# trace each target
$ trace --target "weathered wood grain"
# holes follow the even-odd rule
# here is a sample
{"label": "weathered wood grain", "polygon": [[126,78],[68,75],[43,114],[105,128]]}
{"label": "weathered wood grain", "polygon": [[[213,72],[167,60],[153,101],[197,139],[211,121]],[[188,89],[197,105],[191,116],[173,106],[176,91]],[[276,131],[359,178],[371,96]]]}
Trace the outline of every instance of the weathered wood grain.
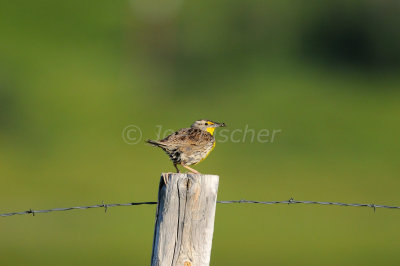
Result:
{"label": "weathered wood grain", "polygon": [[[151,265],[156,266],[174,265],[189,266],[198,266],[209,265],[210,261],[213,232],[219,177],[215,175],[169,173],[161,177],[159,188],[158,199]],[[167,184],[164,183],[164,179],[167,180]]]}

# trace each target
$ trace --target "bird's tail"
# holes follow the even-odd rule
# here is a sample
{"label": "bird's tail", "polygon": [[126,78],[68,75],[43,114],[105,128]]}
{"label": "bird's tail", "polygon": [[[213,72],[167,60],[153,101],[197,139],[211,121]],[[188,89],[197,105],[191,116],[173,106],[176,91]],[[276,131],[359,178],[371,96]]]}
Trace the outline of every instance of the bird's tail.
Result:
{"label": "bird's tail", "polygon": [[161,143],[160,142],[148,139],[146,142],[154,146],[161,147],[166,146]]}

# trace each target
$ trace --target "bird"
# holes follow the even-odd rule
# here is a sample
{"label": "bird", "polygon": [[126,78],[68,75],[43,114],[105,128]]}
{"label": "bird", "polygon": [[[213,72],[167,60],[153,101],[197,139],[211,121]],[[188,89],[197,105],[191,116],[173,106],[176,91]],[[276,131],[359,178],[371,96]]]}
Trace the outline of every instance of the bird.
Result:
{"label": "bird", "polygon": [[191,165],[195,165],[204,160],[214,148],[216,144],[214,132],[217,127],[226,127],[225,123],[219,123],[204,119],[194,121],[190,128],[183,128],[169,135],[163,139],[157,141],[148,139],[146,142],[154,146],[161,148],[169,157],[178,173],[180,173],[179,169],[176,165],[180,165],[195,174],[201,174],[196,170],[188,166]]}

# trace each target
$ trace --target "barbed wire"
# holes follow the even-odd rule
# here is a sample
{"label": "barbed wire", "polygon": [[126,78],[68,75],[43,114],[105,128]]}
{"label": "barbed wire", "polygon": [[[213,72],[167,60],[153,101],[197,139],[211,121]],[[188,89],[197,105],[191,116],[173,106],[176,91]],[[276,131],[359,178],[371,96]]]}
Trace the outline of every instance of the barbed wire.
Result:
{"label": "barbed wire", "polygon": [[[355,207],[366,207],[373,208],[375,213],[376,208],[400,209],[400,206],[394,206],[382,205],[370,204],[348,203],[332,202],[310,201],[300,201],[290,198],[289,200],[281,201],[260,201],[244,200],[222,201],[217,201],[217,203],[222,204],[264,204],[268,205],[277,204],[305,204],[328,205],[344,206]],[[72,207],[62,208],[58,208],[43,210],[34,210],[30,209],[26,211],[6,213],[0,214],[0,217],[5,217],[17,215],[31,214],[34,216],[38,213],[44,213],[60,211],[65,211],[81,209],[104,208],[105,212],[107,212],[107,209],[111,207],[127,206],[146,205],[154,205],[158,202],[135,202],[127,203],[105,204],[103,201],[102,204],[87,206]]]}
{"label": "barbed wire", "polygon": [[252,201],[248,200],[228,201],[219,201],[217,202],[222,204],[237,203],[246,203],[265,204],[269,205],[274,204],[308,204],[329,205],[344,206],[353,207],[368,207],[373,208],[375,212],[377,207],[378,208],[399,209],[400,209],[400,206],[392,206],[384,205],[370,204],[348,203],[332,202],[310,201],[301,201],[295,200],[292,198],[288,199],[290,200],[282,201]]}
{"label": "barbed wire", "polygon": [[32,210],[32,209],[25,211],[8,213],[0,214],[0,217],[4,217],[16,215],[32,214],[34,217],[36,213],[44,213],[60,211],[66,211],[80,209],[81,209],[104,208],[106,213],[109,207],[127,206],[144,205],[153,205],[158,203],[156,202],[142,202],[122,203],[110,204],[106,204],[103,202],[102,204],[87,206],[72,207],[62,208],[57,208],[45,210]]}

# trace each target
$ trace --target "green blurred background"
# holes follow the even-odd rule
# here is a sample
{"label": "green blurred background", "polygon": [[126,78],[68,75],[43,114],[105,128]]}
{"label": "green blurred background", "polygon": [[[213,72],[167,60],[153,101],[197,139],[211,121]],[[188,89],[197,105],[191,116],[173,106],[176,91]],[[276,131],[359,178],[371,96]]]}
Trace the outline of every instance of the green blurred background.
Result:
{"label": "green blurred background", "polygon": [[[282,129],[273,143],[229,142],[220,143],[208,159],[195,168],[201,172],[220,175],[219,200],[285,200],[290,199],[369,203],[399,205],[400,111],[400,6],[398,1],[273,1],[207,0],[194,2],[179,0],[87,1],[38,1],[2,1],[0,8],[0,213],[16,211],[97,204],[156,200],[160,172],[173,171],[173,167],[164,153],[143,143],[127,145],[120,134],[128,124],[140,127],[144,139],[156,137],[156,124],[171,129],[186,127],[200,117],[227,123],[230,129]],[[323,206],[299,205],[217,205],[211,265],[400,265],[400,211],[393,210]],[[0,223],[0,265],[149,265],[156,206],[144,206],[111,208],[105,215],[103,209],[64,212],[3,218]]]}

